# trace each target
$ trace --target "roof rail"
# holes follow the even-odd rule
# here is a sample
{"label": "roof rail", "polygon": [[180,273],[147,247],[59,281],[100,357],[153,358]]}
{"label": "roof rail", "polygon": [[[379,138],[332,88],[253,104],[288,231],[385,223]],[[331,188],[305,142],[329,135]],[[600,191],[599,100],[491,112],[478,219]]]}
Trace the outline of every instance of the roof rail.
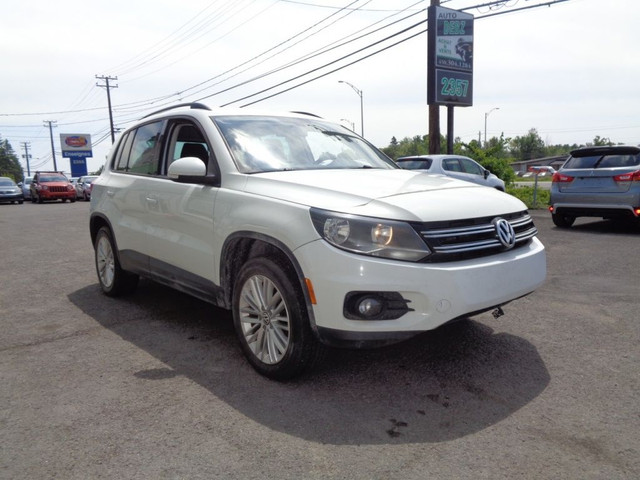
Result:
{"label": "roof rail", "polygon": [[196,109],[211,110],[207,105],[200,103],[194,102],[192,103],[183,103],[170,106],[151,113],[142,118],[145,118],[167,111],[177,108],[188,107],[192,109]]}

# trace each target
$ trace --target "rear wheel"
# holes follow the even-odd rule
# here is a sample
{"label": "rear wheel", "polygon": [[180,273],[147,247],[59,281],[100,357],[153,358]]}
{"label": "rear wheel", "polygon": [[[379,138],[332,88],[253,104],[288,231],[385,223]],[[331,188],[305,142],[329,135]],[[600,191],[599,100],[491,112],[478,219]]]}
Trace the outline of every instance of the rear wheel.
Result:
{"label": "rear wheel", "polygon": [[306,304],[300,285],[292,269],[285,261],[265,258],[255,258],[248,261],[241,269],[235,283],[233,298],[233,313],[235,329],[243,351],[251,365],[262,375],[278,380],[285,380],[298,375],[310,367],[320,359],[324,350],[311,330]]}
{"label": "rear wheel", "polygon": [[133,274],[122,269],[117,256],[114,242],[110,230],[106,227],[102,227],[98,232],[94,245],[96,270],[101,288],[104,293],[109,296],[117,296],[133,292],[137,286],[139,278],[138,275]]}
{"label": "rear wheel", "polygon": [[554,224],[558,227],[563,228],[568,228],[572,226],[575,220],[574,216],[565,215],[561,214],[557,214],[553,213],[552,216],[552,220]]}

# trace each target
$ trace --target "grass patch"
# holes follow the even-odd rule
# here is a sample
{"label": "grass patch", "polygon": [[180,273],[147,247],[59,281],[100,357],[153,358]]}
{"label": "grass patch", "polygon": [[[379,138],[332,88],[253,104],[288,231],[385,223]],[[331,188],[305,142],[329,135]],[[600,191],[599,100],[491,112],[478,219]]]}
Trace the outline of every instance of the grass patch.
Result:
{"label": "grass patch", "polygon": [[516,197],[525,203],[529,209],[545,209],[549,203],[550,199],[550,191],[538,188],[536,195],[536,200],[534,205],[534,186],[525,186],[521,187],[517,186],[511,186],[506,189],[507,193]]}

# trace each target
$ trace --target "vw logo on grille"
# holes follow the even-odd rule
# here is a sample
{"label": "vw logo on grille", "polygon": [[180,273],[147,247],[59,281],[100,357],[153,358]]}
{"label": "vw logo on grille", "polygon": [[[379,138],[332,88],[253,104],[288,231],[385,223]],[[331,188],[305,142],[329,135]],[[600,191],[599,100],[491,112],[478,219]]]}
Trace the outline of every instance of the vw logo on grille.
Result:
{"label": "vw logo on grille", "polygon": [[501,244],[507,249],[511,249],[515,244],[516,239],[516,235],[514,230],[510,223],[506,220],[502,218],[496,218],[492,223],[495,225],[496,235]]}

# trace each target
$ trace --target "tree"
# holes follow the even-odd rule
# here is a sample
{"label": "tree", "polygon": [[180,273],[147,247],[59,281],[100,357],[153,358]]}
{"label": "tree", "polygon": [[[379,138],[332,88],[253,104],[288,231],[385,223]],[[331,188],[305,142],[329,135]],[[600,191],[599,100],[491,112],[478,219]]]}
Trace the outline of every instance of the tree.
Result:
{"label": "tree", "polygon": [[609,138],[601,137],[599,135],[594,138],[592,145],[595,146],[612,146],[614,142],[611,142]]}
{"label": "tree", "polygon": [[19,182],[23,181],[24,176],[23,171],[18,158],[8,140],[3,140],[0,136],[0,176],[4,176],[12,178],[14,181]]}
{"label": "tree", "polygon": [[[395,160],[400,157],[410,156],[425,155],[429,155],[429,136],[425,135],[421,136],[417,135],[411,138],[405,137],[399,143],[394,135],[390,145],[381,149],[386,155]],[[441,135],[440,143],[442,151],[446,151],[446,138]]]}
{"label": "tree", "polygon": [[508,159],[499,157],[504,151],[508,141],[502,136],[486,148],[482,148],[478,142],[473,140],[468,144],[463,144],[467,155],[475,160],[492,173],[504,181],[507,186],[512,184],[515,179],[515,174]]}
{"label": "tree", "polygon": [[544,157],[546,154],[546,150],[544,142],[535,128],[531,128],[526,136],[518,136],[512,139],[509,144],[511,155],[517,160],[527,160]]}

